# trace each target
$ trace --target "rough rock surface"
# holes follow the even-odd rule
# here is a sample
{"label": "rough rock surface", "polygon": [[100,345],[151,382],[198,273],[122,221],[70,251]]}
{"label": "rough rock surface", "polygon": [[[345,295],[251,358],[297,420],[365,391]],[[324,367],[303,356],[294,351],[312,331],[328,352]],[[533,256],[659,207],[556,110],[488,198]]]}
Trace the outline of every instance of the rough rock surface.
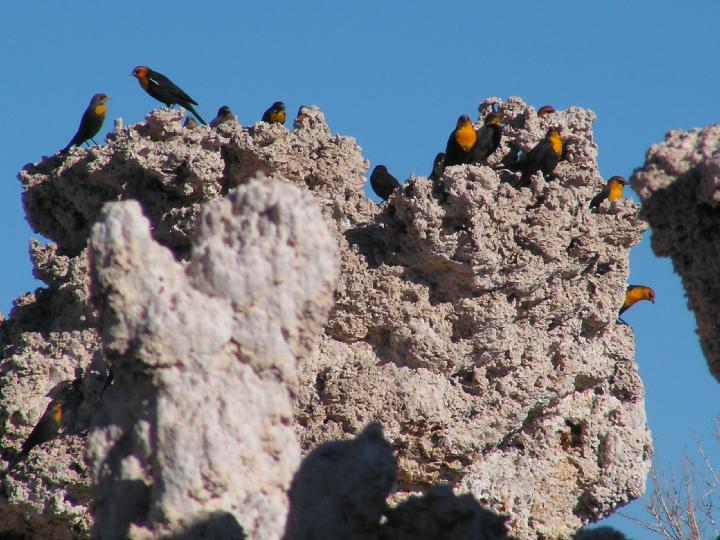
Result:
{"label": "rough rock surface", "polygon": [[[371,420],[380,422],[399,462],[395,500],[445,481],[497,511],[510,514],[510,531],[521,538],[564,536],[642,494],[651,452],[631,328],[614,324],[628,277],[628,250],[638,242],[644,227],[631,200],[604,204],[594,212],[587,205],[601,186],[591,128],[594,114],[576,107],[541,118],[518,98],[507,100],[489,99],[479,107],[482,116],[496,103],[506,125],[503,146],[489,161],[496,165],[512,143],[526,151],[541,139],[549,125],[560,127],[569,148],[553,179],[534,176],[529,187],[516,187],[517,175],[485,166],[451,166],[438,182],[413,177],[381,207],[364,199],[367,165],[353,139],[332,134],[318,109],[306,108],[291,131],[280,125],[239,126],[235,121],[187,131],[180,126],[180,111],[157,110],[141,124],[115,129],[104,147],[71,150],[64,159],[54,156],[23,169],[24,202],[30,224],[55,244],[31,246],[37,274],[49,286],[20,300],[3,327],[5,361],[0,367],[0,413],[6,426],[0,446],[6,456],[20,445],[48,401],[44,396],[60,381],[77,380],[83,389],[87,419],[46,446],[61,451],[71,465],[37,452],[5,478],[5,510],[17,518],[7,530],[31,530],[50,522],[68,538],[85,534],[91,521],[87,513],[89,477],[81,452],[83,428],[97,404],[106,374],[97,313],[89,299],[87,239],[106,202],[135,198],[149,221],[153,240],[171,250],[179,267],[173,272],[202,294],[209,292],[188,273],[196,262],[192,239],[202,227],[202,203],[219,200],[260,171],[272,182],[293,182],[313,195],[339,248],[340,272],[330,318],[312,354],[300,354],[294,428],[304,453],[326,442],[359,434]],[[47,482],[45,469],[78,467],[83,473],[57,483]],[[139,309],[167,301],[153,293]],[[121,352],[109,350],[110,363],[123,359]],[[70,489],[83,489],[84,498],[66,496]],[[303,313],[307,326],[319,322]],[[276,375],[286,382],[292,377],[283,371]],[[239,269],[225,268],[226,277]]]}
{"label": "rough rock surface", "polygon": [[636,170],[631,180],[633,187],[642,200],[642,214],[652,228],[652,245],[656,255],[671,257],[675,271],[681,276],[688,299],[688,306],[695,313],[700,339],[711,373],[720,381],[720,283],[717,278],[720,273],[720,213],[718,209],[720,204],[720,124],[701,129],[668,132],[664,142],[651,147],[647,154],[644,166]]}
{"label": "rough rock surface", "polygon": [[95,517],[94,537],[105,539],[141,538],[181,532],[221,510],[233,515],[250,538],[278,538],[288,510],[286,493],[301,456],[292,428],[293,400],[297,392],[297,359],[311,355],[330,307],[337,268],[337,248],[312,197],[290,185],[253,180],[221,201],[206,204],[200,213],[191,255],[186,264],[176,262],[170,250],[156,243],[136,201],[107,204],[92,232],[93,279],[102,315],[104,345],[115,378],[102,399],[87,446],[94,475]]}

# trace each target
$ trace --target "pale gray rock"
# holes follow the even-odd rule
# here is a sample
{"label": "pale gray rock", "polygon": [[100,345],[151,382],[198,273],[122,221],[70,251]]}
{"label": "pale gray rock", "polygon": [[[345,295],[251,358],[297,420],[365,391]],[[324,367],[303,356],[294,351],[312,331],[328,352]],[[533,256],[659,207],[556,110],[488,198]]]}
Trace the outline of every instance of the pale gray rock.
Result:
{"label": "pale gray rock", "polygon": [[[287,399],[294,399],[294,431],[303,453],[323,443],[355,437],[372,421],[380,422],[399,463],[394,502],[443,482],[509,518],[510,533],[520,538],[570,536],[580,525],[597,520],[642,494],[652,452],[631,329],[614,323],[627,285],[629,252],[645,228],[631,199],[605,204],[592,212],[587,205],[604,183],[597,170],[592,112],[576,107],[540,118],[520,98],[491,99],[480,105],[481,119],[496,102],[506,126],[503,144],[487,163],[496,166],[512,147],[527,151],[543,138],[549,127],[558,127],[567,143],[567,160],[559,163],[552,180],[534,174],[528,187],[514,188],[519,175],[485,166],[451,166],[437,182],[414,176],[386,203],[378,206],[363,197],[368,165],[354,139],[332,134],[318,108],[303,107],[293,129],[262,123],[247,127],[231,122],[213,128],[182,129],[179,111],[157,110],[141,124],[117,127],[105,146],[74,150],[26,167],[20,175],[29,223],[56,244],[32,247],[37,275],[49,286],[21,300],[3,327],[4,359],[0,380],[7,397],[0,398],[0,417],[13,427],[0,436],[5,457],[19,447],[46,405],[54,381],[80,380],[88,412],[96,410],[107,359],[129,374],[142,367],[137,385],[120,375],[106,393],[90,446],[98,489],[105,494],[115,472],[127,480],[113,496],[141,504],[111,507],[109,500],[96,500],[99,521],[134,524],[133,535],[154,534],[170,524],[190,530],[262,526],[225,504],[221,487],[207,485],[180,461],[181,449],[164,429],[154,434],[149,426],[176,421],[185,411],[176,397],[141,401],[157,390],[156,379],[189,392],[184,398],[194,413],[198,393],[242,382],[218,380],[222,369],[273,374],[279,418],[287,421]],[[302,292],[289,287],[286,301],[263,303],[266,283],[317,283],[286,257],[267,276],[262,245],[196,241],[228,222],[227,208],[206,218],[203,207],[228,198],[233,188],[250,189],[258,170],[266,175],[265,184],[293,183],[313,197],[338,248],[340,270],[329,318],[318,340],[322,311],[306,310],[286,329],[269,323],[293,312]],[[89,235],[106,202],[136,199],[149,223],[128,218],[127,230],[104,218],[105,246],[133,243],[134,255],[118,247],[117,260],[148,261],[134,276],[95,257],[106,284],[89,300],[87,247]],[[86,535],[91,523],[86,499],[74,499],[75,522],[49,505],[28,511],[36,523],[50,523],[69,538]],[[47,500],[65,494],[38,472],[56,463],[38,454],[22,467],[35,476],[5,478]],[[176,467],[179,481],[197,483],[198,500],[156,492],[155,467]],[[280,493],[290,480],[282,476],[263,479],[269,486],[272,515],[280,514]],[[260,400],[260,377],[243,383],[255,401],[241,404],[250,415]],[[83,432],[67,430],[52,444],[72,453],[71,441],[82,441]],[[191,385],[180,370],[209,364],[211,371]],[[221,325],[209,319],[226,320],[228,303],[258,300]],[[188,446],[212,442],[199,430],[179,435]],[[0,501],[22,516],[26,498]],[[232,363],[236,357],[263,363],[265,349],[274,353],[267,365]],[[78,334],[77,356],[57,354]],[[249,203],[235,219],[258,215]],[[110,447],[115,449],[102,469],[98,460]],[[281,427],[255,418],[247,426]],[[252,481],[274,468],[257,466]],[[219,410],[218,394],[211,394],[210,411]],[[179,305],[176,321],[167,315],[170,305]],[[80,478],[86,491],[91,481],[86,469]],[[187,505],[186,519],[171,510]],[[62,368],[50,379],[46,366]],[[284,523],[261,524],[276,532]],[[274,223],[271,213],[256,223]],[[199,300],[203,311],[188,311]],[[248,234],[266,231],[249,225]],[[118,406],[108,412],[105,400]]]}
{"label": "pale gray rock", "polygon": [[630,182],[642,201],[642,214],[652,228],[652,246],[657,256],[671,257],[674,269],[681,277],[688,299],[688,306],[695,314],[701,344],[711,373],[720,381],[720,285],[717,278],[720,273],[720,216],[718,209],[720,202],[720,124],[689,131],[670,131],[664,142],[651,146],[647,153],[645,164],[634,172]]}
{"label": "pale gray rock", "polygon": [[293,398],[297,391],[296,360],[312,352],[329,310],[337,267],[336,246],[311,196],[290,185],[264,179],[250,181],[220,200],[202,207],[189,261],[179,264],[170,250],[156,243],[138,202],[108,203],[94,227],[91,240],[96,302],[100,307],[105,350],[113,367],[114,381],[103,396],[87,446],[94,477],[95,516],[94,539],[153,538],[179,533],[221,511],[232,515],[249,538],[272,539],[280,537],[287,512],[286,492],[301,456],[292,428]]}

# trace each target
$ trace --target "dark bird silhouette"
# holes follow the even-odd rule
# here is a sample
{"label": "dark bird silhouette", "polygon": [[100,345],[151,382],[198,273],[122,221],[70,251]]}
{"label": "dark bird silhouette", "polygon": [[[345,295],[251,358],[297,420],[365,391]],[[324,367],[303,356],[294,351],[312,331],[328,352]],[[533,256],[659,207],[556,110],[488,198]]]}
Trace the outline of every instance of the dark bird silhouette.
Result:
{"label": "dark bird silhouette", "polygon": [[442,175],[444,169],[445,163],[444,164],[445,158],[445,153],[438,153],[433,161],[433,165],[432,170],[429,176],[429,179],[434,180],[438,180]]}
{"label": "dark bird silhouette", "polygon": [[233,114],[230,109],[227,105],[222,105],[218,110],[216,117],[208,124],[212,127],[216,127],[221,124],[233,118]]}
{"label": "dark bird silhouette", "polygon": [[537,116],[542,117],[543,117],[551,113],[555,112],[555,108],[550,105],[543,105],[537,112]]}
{"label": "dark bird silhouette", "polygon": [[596,208],[606,199],[613,201],[622,199],[623,192],[623,188],[627,183],[625,179],[621,176],[613,176],[608,180],[606,185],[590,202],[590,208]]}
{"label": "dark bird silhouette", "polygon": [[477,134],[470,119],[467,115],[463,115],[458,118],[456,127],[451,133],[448,139],[445,152],[445,167],[467,163],[477,139]]}
{"label": "dark bird silhouette", "polygon": [[262,117],[262,121],[268,123],[277,123],[284,124],[286,120],[286,112],[284,103],[281,101],[275,101],[264,113]]}
{"label": "dark bird silhouette", "polygon": [[374,192],[382,199],[386,201],[394,191],[400,184],[396,178],[389,173],[384,165],[377,165],[371,173],[370,180],[371,186]]}
{"label": "dark bird silhouette", "polygon": [[625,300],[618,314],[618,318],[622,323],[627,324],[620,317],[625,311],[638,302],[644,300],[648,300],[655,304],[655,294],[653,289],[647,286],[641,285],[630,285],[627,287]]}
{"label": "dark bird silhouette", "polygon": [[64,409],[62,400],[55,399],[49,403],[40,419],[24,442],[19,453],[11,459],[9,465],[5,470],[5,474],[12,470],[20,461],[27,457],[31,450],[42,443],[49,441],[56,437],[63,423],[64,417]]}
{"label": "dark bird silhouette", "polygon": [[564,144],[559,131],[556,127],[548,130],[546,137],[526,154],[520,157],[512,168],[514,170],[523,172],[521,182],[527,181],[528,177],[540,170],[546,177],[551,174],[562,158],[564,151]]}
{"label": "dark bird silhouette", "polygon": [[104,94],[100,93],[94,95],[91,99],[90,103],[84,112],[77,131],[71,140],[63,150],[63,152],[67,150],[74,145],[79,145],[92,138],[98,133],[102,126],[106,115],[106,104],[110,97]]}
{"label": "dark bird silhouette", "polygon": [[179,105],[190,111],[202,124],[207,124],[192,105],[198,105],[197,102],[165,76],[145,66],[137,66],[130,74],[138,79],[140,86],[152,97],[169,107],[175,104]]}
{"label": "dark bird silhouette", "polygon": [[481,163],[496,151],[500,144],[502,136],[502,130],[499,113],[492,112],[486,116],[484,124],[476,133],[476,141],[468,159],[468,163]]}

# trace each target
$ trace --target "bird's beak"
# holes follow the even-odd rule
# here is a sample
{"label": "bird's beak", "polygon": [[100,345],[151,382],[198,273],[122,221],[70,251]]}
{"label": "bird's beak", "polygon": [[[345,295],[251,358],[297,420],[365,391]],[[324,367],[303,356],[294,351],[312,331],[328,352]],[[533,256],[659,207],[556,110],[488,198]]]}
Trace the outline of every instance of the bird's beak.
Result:
{"label": "bird's beak", "polygon": [[130,76],[135,76],[135,73],[134,72],[130,72],[129,75]]}

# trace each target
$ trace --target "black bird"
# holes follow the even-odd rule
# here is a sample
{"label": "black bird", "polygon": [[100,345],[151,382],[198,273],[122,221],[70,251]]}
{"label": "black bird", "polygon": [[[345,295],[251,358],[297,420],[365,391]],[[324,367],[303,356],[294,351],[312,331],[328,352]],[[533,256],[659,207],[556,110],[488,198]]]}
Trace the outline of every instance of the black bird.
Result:
{"label": "black bird", "polygon": [[264,113],[262,117],[262,121],[268,123],[277,123],[284,124],[286,120],[286,112],[284,103],[281,101],[275,101]]}
{"label": "black bird", "polygon": [[230,109],[227,105],[222,105],[218,110],[216,117],[208,124],[212,127],[216,127],[224,122],[233,118],[233,114]]}
{"label": "black bird", "polygon": [[433,164],[432,171],[429,176],[429,179],[434,180],[438,180],[442,175],[444,169],[445,153],[438,153],[434,159]]}
{"label": "black bird", "polygon": [[63,152],[67,150],[74,145],[79,145],[92,138],[98,133],[102,126],[106,115],[106,104],[110,97],[104,94],[100,93],[93,96],[81,119],[80,124],[75,135],[63,150]]}
{"label": "black bird", "polygon": [[546,137],[528,152],[517,160],[517,162],[511,169],[522,172],[522,181],[525,181],[531,175],[540,170],[546,176],[552,173],[556,166],[560,161],[564,153],[564,144],[559,131],[557,128],[550,128],[547,133]]}
{"label": "black bird", "polygon": [[56,437],[63,423],[65,411],[61,400],[55,399],[48,404],[45,411],[23,444],[19,453],[11,459],[5,473],[10,471],[22,460],[27,456],[33,448]]}
{"label": "black bird", "polygon": [[555,110],[553,106],[549,105],[545,105],[538,109],[537,114],[538,117],[543,117],[547,115],[555,112]]}
{"label": "black bird", "polygon": [[389,173],[384,165],[377,165],[371,173],[370,180],[371,186],[374,192],[382,199],[386,201],[394,191],[400,184],[396,178]]}
{"label": "black bird", "polygon": [[467,163],[468,159],[477,139],[477,134],[474,129],[472,121],[467,115],[461,115],[457,121],[455,130],[452,131],[448,139],[445,152],[445,167]]}
{"label": "black bird", "polygon": [[204,120],[194,108],[198,103],[165,76],[145,66],[137,66],[130,74],[138,79],[140,86],[151,96],[169,107],[174,104],[178,104],[188,110],[203,124],[207,124]]}
{"label": "black bird", "polygon": [[496,112],[491,112],[485,119],[484,125],[477,131],[477,138],[468,160],[469,163],[480,163],[486,159],[496,151],[500,144],[502,133],[502,128],[500,122],[500,115]]}
{"label": "black bird", "polygon": [[606,199],[613,201],[622,199],[623,188],[628,182],[621,176],[613,176],[608,180],[606,185],[590,202],[590,208],[596,208]]}

